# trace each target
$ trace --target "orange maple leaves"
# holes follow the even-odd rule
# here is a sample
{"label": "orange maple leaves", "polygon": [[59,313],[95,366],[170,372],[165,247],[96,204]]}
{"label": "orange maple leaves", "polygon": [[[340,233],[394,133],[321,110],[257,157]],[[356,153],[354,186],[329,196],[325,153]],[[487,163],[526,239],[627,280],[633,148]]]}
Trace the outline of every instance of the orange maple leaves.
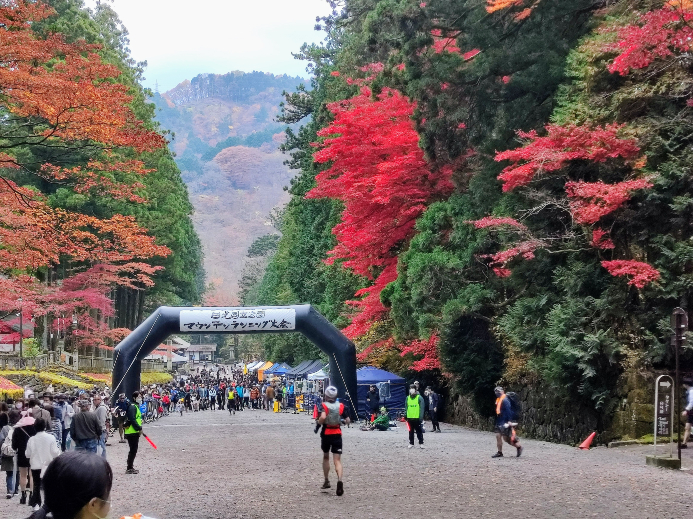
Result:
{"label": "orange maple leaves", "polygon": [[39,144],[58,138],[70,141],[87,140],[107,148],[127,146],[141,152],[161,147],[166,143],[161,135],[148,129],[135,116],[128,106],[132,99],[125,85],[114,82],[122,73],[113,65],[102,63],[96,51],[101,47],[80,41],[67,44],[61,35],[54,34],[44,39],[38,37],[31,28],[31,23],[44,19],[54,12],[46,4],[18,1],[0,6],[0,26],[4,27],[0,41],[0,83],[3,95],[2,106],[17,118],[37,118],[41,122],[29,132],[4,133],[0,136],[10,142]]}
{"label": "orange maple leaves", "polygon": [[[132,216],[115,215],[108,217],[77,213],[54,207],[49,199],[36,188],[21,186],[28,173],[50,184],[69,187],[76,193],[128,200],[137,203],[144,203],[142,177],[152,171],[134,156],[161,148],[166,144],[165,139],[137,118],[130,106],[133,100],[127,86],[118,82],[121,72],[116,66],[103,62],[97,53],[102,47],[81,40],[71,43],[58,33],[42,37],[33,30],[33,24],[56,14],[51,7],[41,2],[16,0],[0,3],[0,109],[5,114],[0,124],[0,266],[2,292],[0,308],[13,311],[20,296],[24,307],[36,315],[54,312],[76,313],[85,339],[94,331],[103,334],[103,323],[94,321],[88,309],[112,316],[112,304],[106,296],[114,284],[139,289],[153,284],[151,277],[159,268],[141,262],[156,256],[167,256],[172,252],[154,241]],[[62,264],[77,266],[76,275],[50,287],[37,282],[33,275],[41,268]],[[51,157],[42,166],[35,163],[37,156]]]}

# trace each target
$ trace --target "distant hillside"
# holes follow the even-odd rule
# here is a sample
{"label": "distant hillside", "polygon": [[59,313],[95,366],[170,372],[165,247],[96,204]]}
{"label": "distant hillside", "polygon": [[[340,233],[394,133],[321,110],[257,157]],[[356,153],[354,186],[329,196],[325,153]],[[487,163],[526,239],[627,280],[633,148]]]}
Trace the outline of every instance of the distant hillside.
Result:
{"label": "distant hillside", "polygon": [[282,188],[288,184],[292,174],[283,163],[286,157],[278,151],[285,126],[274,122],[284,90],[292,91],[306,79],[258,72],[247,73],[235,71],[224,75],[202,74],[183,82],[168,92],[155,95],[153,100],[157,108],[156,118],[163,128],[172,132],[171,147],[189,190],[191,201],[195,207],[194,224],[204,247],[206,278],[216,286],[213,300],[230,304],[238,302],[238,283],[247,249],[255,238],[274,232],[267,217],[272,210],[286,203],[289,195]]}

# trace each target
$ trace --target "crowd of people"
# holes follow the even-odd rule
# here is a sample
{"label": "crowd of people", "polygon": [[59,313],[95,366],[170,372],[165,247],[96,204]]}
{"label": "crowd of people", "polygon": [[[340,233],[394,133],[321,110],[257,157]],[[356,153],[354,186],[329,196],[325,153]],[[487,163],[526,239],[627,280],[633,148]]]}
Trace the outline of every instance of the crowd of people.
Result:
{"label": "crowd of people", "polygon": [[[63,483],[55,479],[55,474],[66,470],[64,464],[74,463],[89,471],[103,472],[98,480],[105,485],[101,490],[91,485],[88,493],[64,505],[76,510],[87,509],[92,512],[105,509],[112,479],[111,467],[106,461],[108,440],[118,432],[119,442],[129,444],[125,474],[137,474],[134,464],[137,454],[144,423],[175,412],[181,414],[208,411],[227,410],[231,414],[245,410],[277,411],[287,407],[294,392],[293,382],[277,379],[259,381],[255,373],[215,366],[209,369],[205,366],[192,373],[178,376],[168,384],[146,386],[128,396],[121,392],[114,404],[110,405],[111,394],[108,387],[91,391],[75,390],[69,394],[45,392],[40,397],[29,392],[25,398],[0,402],[0,440],[1,468],[6,474],[7,500],[19,495],[19,502],[32,507],[35,519],[42,519],[56,504],[53,484],[62,489]],[[344,494],[343,471],[341,461],[343,447],[341,426],[350,422],[350,412],[337,397],[337,389],[330,385],[319,396],[314,406],[315,432],[320,432],[324,478],[323,489],[332,488],[329,479],[331,452],[337,477],[337,495]],[[424,417],[428,412],[434,432],[441,432],[437,417],[441,402],[440,396],[429,386],[423,391],[418,381],[410,385],[401,419],[407,423],[409,448],[414,448],[415,438],[423,449]],[[496,387],[496,414],[497,452],[493,457],[502,457],[503,442],[515,447],[519,458],[523,450],[515,433],[517,415],[510,400],[501,387]],[[370,413],[361,429],[384,431],[397,424],[387,409],[381,405],[378,387],[370,386],[365,403]],[[76,471],[70,466],[69,473],[78,478]]]}

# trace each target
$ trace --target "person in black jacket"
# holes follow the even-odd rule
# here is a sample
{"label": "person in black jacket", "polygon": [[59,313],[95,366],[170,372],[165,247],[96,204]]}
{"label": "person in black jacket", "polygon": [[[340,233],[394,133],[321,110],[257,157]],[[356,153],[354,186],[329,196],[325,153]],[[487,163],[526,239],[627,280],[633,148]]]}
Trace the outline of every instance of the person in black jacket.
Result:
{"label": "person in black jacket", "polygon": [[138,474],[139,471],[134,468],[134,462],[138,449],[139,439],[142,432],[142,418],[139,406],[143,401],[138,391],[132,393],[132,403],[129,405],[126,417],[126,426],[124,433],[126,439],[129,445],[129,451],[127,459],[127,463],[126,474]]}
{"label": "person in black jacket", "polygon": [[438,394],[429,386],[426,390],[425,395],[426,393],[425,399],[427,400],[429,412],[434,432],[441,432],[439,425],[438,418],[438,406],[440,402],[440,398]]}
{"label": "person in black jacket", "polygon": [[379,393],[375,385],[371,385],[366,397],[366,405],[368,406],[371,415],[377,415],[380,403],[379,398]]}
{"label": "person in black jacket", "polygon": [[20,504],[26,504],[28,497],[31,501],[31,493],[33,490],[33,482],[30,477],[30,462],[25,453],[29,438],[36,434],[36,430],[34,425],[35,420],[31,415],[31,410],[23,411],[21,418],[16,425],[12,435],[12,447],[17,454],[17,464],[19,476],[19,484],[21,492]]}

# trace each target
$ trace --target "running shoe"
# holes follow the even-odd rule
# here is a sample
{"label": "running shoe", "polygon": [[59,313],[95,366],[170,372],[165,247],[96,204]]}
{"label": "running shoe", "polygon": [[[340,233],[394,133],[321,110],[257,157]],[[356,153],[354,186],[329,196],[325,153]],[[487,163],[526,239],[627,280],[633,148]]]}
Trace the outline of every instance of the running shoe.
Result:
{"label": "running shoe", "polygon": [[412,449],[414,446],[415,445],[411,444],[408,446],[408,449]]}
{"label": "running shoe", "polygon": [[132,468],[126,470],[126,474],[137,474],[140,472],[136,469]]}
{"label": "running shoe", "polygon": [[517,447],[517,457],[519,458],[521,455],[523,451],[523,447]]}
{"label": "running shoe", "polygon": [[343,495],[344,491],[343,487],[343,483],[342,481],[338,481],[337,486],[336,495],[339,496]]}
{"label": "running shoe", "polygon": [[325,481],[321,487],[321,489],[327,489],[331,488],[330,482],[327,480],[325,480]]}
{"label": "running shoe", "polygon": [[492,455],[492,458],[498,458],[503,457],[503,453],[501,452],[497,452],[496,454]]}

